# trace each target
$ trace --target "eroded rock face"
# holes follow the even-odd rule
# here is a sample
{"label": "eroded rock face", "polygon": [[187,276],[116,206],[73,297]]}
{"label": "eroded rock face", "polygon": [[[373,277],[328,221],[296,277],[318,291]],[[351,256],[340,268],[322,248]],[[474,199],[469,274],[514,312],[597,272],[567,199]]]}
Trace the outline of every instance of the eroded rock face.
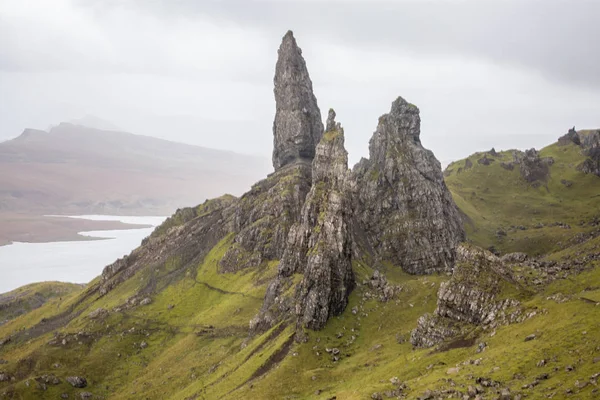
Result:
{"label": "eroded rock face", "polygon": [[588,157],[583,163],[578,166],[579,170],[587,174],[594,174],[600,177],[600,130],[597,130],[580,135],[581,143],[584,155]]}
{"label": "eroded rock face", "polygon": [[519,165],[522,178],[533,186],[536,187],[546,183],[548,179],[550,171],[549,167],[554,163],[554,159],[550,157],[540,157],[539,152],[533,148],[525,151],[524,153],[515,151],[513,154],[514,162]]}
{"label": "eroded rock face", "polygon": [[313,93],[312,84],[301,50],[298,46],[292,32],[288,31],[284,37],[278,52],[278,58],[274,81],[275,86],[274,91],[276,103],[276,113],[273,128],[274,138],[273,165],[276,170],[297,160],[306,160],[310,162],[314,158],[316,146],[323,133],[323,126],[316,98]]}
{"label": "eroded rock face", "polygon": [[[328,128],[316,149],[316,154],[312,166],[312,186],[302,209],[300,220],[290,229],[286,247],[279,266],[277,279],[269,286],[263,307],[260,313],[251,323],[251,329],[264,329],[270,327],[277,320],[295,315],[298,326],[313,329],[321,329],[330,317],[341,313],[346,307],[349,295],[354,286],[354,277],[352,269],[352,205],[349,194],[349,183],[350,175],[347,164],[347,153],[344,147],[344,135],[341,126],[335,123],[335,112],[329,111]],[[296,274],[302,274],[302,278],[293,291],[292,277]]]}
{"label": "eroded rock face", "polygon": [[362,160],[353,170],[358,189],[357,217],[371,246],[380,257],[400,266],[409,273],[422,274],[450,270],[454,264],[456,246],[464,239],[464,232],[458,211],[444,182],[440,164],[431,151],[422,147],[420,140],[420,118],[418,108],[399,97],[392,105],[391,112],[380,117],[378,126],[369,144],[370,158]]}
{"label": "eroded rock face", "polygon": [[465,324],[482,325],[486,326],[494,323],[507,308],[520,304],[515,300],[508,299],[502,300],[496,300],[500,290],[500,279],[492,268],[492,264],[499,262],[498,258],[491,253],[482,250],[460,247],[458,252],[460,260],[455,269],[452,277],[449,281],[441,283],[438,293],[437,307],[432,315],[427,314],[419,318],[417,328],[411,332],[411,343],[418,347],[431,347],[445,340],[457,335],[460,331],[457,327]]}
{"label": "eroded rock face", "polygon": [[[91,289],[98,290],[100,295],[104,295],[126,280],[130,278],[143,268],[156,270],[170,260],[177,259],[178,271],[182,273],[189,264],[197,265],[212,248],[232,230],[231,222],[235,203],[238,200],[229,195],[226,201],[217,201],[205,213],[182,224],[165,229],[163,234],[150,236],[143,241],[141,246],[136,249],[130,254],[105,267],[102,273],[100,282]],[[141,288],[141,291],[154,291],[161,288],[153,287]],[[170,222],[165,221],[165,227]],[[176,275],[175,270],[171,274]],[[155,232],[160,230],[161,225]]]}
{"label": "eroded rock face", "polygon": [[298,161],[280,169],[262,181],[254,185],[250,191],[242,196],[236,204],[233,219],[233,230],[236,234],[232,246],[228,249],[220,263],[220,272],[233,272],[243,269],[256,267],[264,262],[281,259],[285,249],[289,230],[299,218],[306,196],[311,186],[311,165],[303,161]]}
{"label": "eroded rock face", "polygon": [[558,139],[558,145],[560,146],[564,146],[568,145],[572,143],[576,145],[581,145],[581,142],[578,134],[575,129],[575,127],[569,129],[568,133],[562,136]]}

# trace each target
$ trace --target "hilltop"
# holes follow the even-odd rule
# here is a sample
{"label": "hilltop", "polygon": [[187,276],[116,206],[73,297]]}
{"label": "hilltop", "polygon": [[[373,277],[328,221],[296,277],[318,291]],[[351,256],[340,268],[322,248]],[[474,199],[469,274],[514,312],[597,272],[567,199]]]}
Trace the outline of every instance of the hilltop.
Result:
{"label": "hilltop", "polygon": [[556,142],[538,151],[532,149],[525,152],[514,150],[497,152],[493,150],[474,154],[465,159],[453,162],[445,170],[445,180],[463,214],[468,237],[474,244],[503,253],[522,252],[532,255],[539,255],[562,250],[598,234],[600,226],[600,130],[572,130]]}
{"label": "hilltop", "polygon": [[[129,255],[106,267],[101,275],[79,291],[48,302],[0,327],[0,395],[6,398],[157,399],[325,399],[444,398],[489,399],[596,398],[598,393],[600,342],[600,236],[586,236],[559,251],[540,249],[544,256],[499,252],[500,245],[485,234],[487,216],[475,201],[455,190],[471,172],[458,172],[459,163],[447,170],[447,187],[437,158],[421,145],[420,110],[400,96],[378,120],[369,144],[369,156],[349,170],[343,127],[330,108],[324,125],[303,55],[291,31],[283,37],[275,70],[274,172],[258,182],[240,197],[226,195],[178,210]],[[552,161],[534,151],[518,155],[508,176],[512,182],[562,195],[547,176]],[[592,173],[577,174],[577,166],[593,173],[595,145],[580,145],[572,151],[585,151],[562,191],[582,185],[579,194],[587,202],[600,178]],[[473,179],[481,188],[492,185],[494,176],[483,173]],[[498,209],[499,219],[514,220],[509,208]],[[512,176],[525,164],[523,176]],[[494,246],[495,254],[481,247]],[[551,205],[539,204],[544,213]],[[520,224],[530,220],[523,213]]]}

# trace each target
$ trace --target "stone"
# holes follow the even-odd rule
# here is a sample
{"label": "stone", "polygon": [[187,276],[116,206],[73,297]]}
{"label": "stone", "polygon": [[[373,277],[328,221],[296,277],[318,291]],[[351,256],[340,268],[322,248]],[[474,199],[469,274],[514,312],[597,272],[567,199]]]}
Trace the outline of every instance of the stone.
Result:
{"label": "stone", "polygon": [[469,396],[473,397],[477,395],[478,393],[475,387],[470,385],[469,385],[467,389],[467,392]]}
{"label": "stone", "polygon": [[84,392],[80,393],[80,398],[83,400],[88,400],[93,398],[93,394],[89,392]]}
{"label": "stone", "polygon": [[141,299],[140,306],[143,306],[151,304],[152,300],[151,298],[147,297],[142,300]]}
{"label": "stone", "polygon": [[536,339],[536,335],[535,334],[531,334],[527,336],[526,336],[524,340],[526,342],[531,341],[535,339]]}
{"label": "stone", "polygon": [[276,106],[276,113],[273,128],[274,138],[273,165],[276,171],[288,164],[300,159],[310,161],[314,158],[316,145],[320,140],[323,133],[323,127],[317,101],[313,93],[312,82],[309,76],[305,61],[293,35],[292,31],[288,31],[285,35],[279,48],[274,81],[274,90]]}
{"label": "stone", "polygon": [[390,112],[380,117],[378,125],[369,143],[369,159],[362,159],[353,169],[358,195],[355,205],[360,234],[357,239],[365,241],[363,248],[372,248],[379,257],[401,267],[410,274],[426,274],[443,271],[450,271],[454,264],[456,248],[465,237],[461,217],[448,189],[445,184],[440,164],[431,151],[422,146],[420,138],[420,120],[419,109],[399,96],[392,104]]}
{"label": "stone", "polygon": [[581,145],[581,141],[579,136],[577,132],[574,127],[570,129],[569,129],[568,133],[562,136],[558,139],[558,145],[561,146],[565,146],[570,144]]}
{"label": "stone", "polygon": [[452,367],[454,368],[449,368],[446,372],[446,374],[451,375],[455,375],[459,373],[460,369],[457,367]]}
{"label": "stone", "polygon": [[547,360],[544,359],[540,360],[537,364],[536,363],[537,367],[542,367],[546,365],[546,361]]}
{"label": "stone", "polygon": [[102,319],[106,317],[109,313],[106,309],[102,308],[98,308],[90,313],[88,316],[91,319]]}
{"label": "stone", "polygon": [[66,378],[66,381],[74,387],[77,388],[85,388],[87,385],[87,381],[85,378],[77,376],[71,376]]}
{"label": "stone", "polygon": [[478,159],[478,164],[485,165],[483,166],[488,166],[492,164],[495,160],[487,157],[487,154],[484,154],[484,157],[480,159]]}
{"label": "stone", "polygon": [[536,187],[546,183],[550,172],[549,168],[555,161],[550,157],[541,158],[538,151],[533,148],[525,151],[524,153],[515,151],[513,154],[515,161],[520,167],[520,171],[522,178],[533,186]]}
{"label": "stone", "polygon": [[588,157],[585,161],[578,166],[577,169],[584,173],[600,176],[600,130],[596,130],[584,134],[580,134],[581,146],[584,155]]}

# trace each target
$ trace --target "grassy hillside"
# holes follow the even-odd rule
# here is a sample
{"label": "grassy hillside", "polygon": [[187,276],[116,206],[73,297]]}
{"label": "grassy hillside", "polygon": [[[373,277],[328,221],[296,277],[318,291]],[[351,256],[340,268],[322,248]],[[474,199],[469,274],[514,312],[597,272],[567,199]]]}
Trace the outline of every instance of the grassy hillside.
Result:
{"label": "grassy hillside", "polygon": [[44,282],[27,285],[7,293],[0,294],[0,326],[21,315],[29,312],[42,306],[48,302],[56,303],[61,301],[63,297],[67,297],[72,294],[81,291],[84,287],[79,284],[75,284],[59,282]]}
{"label": "grassy hillside", "polygon": [[[476,153],[465,159],[451,163],[446,170],[446,182],[458,206],[464,215],[468,239],[477,245],[487,248],[491,246],[503,253],[520,251],[533,255],[538,255],[560,250],[575,243],[577,237],[598,229],[600,218],[600,178],[592,174],[585,174],[577,170],[577,166],[586,158],[575,144],[560,146],[556,143],[542,149],[539,157],[552,157],[554,163],[550,165],[548,178],[536,187],[523,179],[517,165],[511,170],[504,169],[501,164],[513,161],[513,150],[500,152],[493,156],[488,153]],[[484,156],[493,162],[489,165],[478,163]],[[473,166],[465,168],[469,163]]]}
{"label": "grassy hillside", "polygon": [[[0,396],[21,399],[56,399],[63,393],[74,399],[88,391],[98,398],[133,399],[145,398],[156,399],[276,398],[363,399],[402,388],[406,398],[416,398],[431,389],[467,392],[469,386],[478,387],[477,378],[491,379],[514,393],[522,393],[539,400],[554,392],[556,398],[563,398],[567,389],[577,393],[577,398],[595,398],[590,377],[598,372],[600,352],[600,322],[597,305],[600,300],[600,267],[587,272],[534,289],[522,298],[523,306],[538,313],[522,323],[501,327],[490,334],[474,328],[468,333],[471,340],[451,345],[449,350],[413,349],[407,340],[420,315],[435,309],[437,289],[447,276],[418,277],[407,275],[389,265],[382,268],[390,283],[403,289],[389,302],[381,302],[367,283],[374,270],[361,263],[354,264],[361,283],[350,297],[350,303],[344,314],[330,321],[324,330],[310,333],[308,343],[293,342],[291,327],[278,326],[260,336],[248,338],[248,321],[260,308],[267,283],[277,270],[274,262],[259,271],[233,274],[217,274],[218,262],[231,242],[230,235],[216,246],[199,266],[187,271],[184,278],[154,296],[149,304],[127,307],[127,300],[153,276],[166,277],[178,260],[165,264],[160,271],[143,270],[102,299],[76,293],[45,305],[0,327],[0,338],[13,338],[0,348],[1,371],[11,378],[0,384]],[[558,253],[555,258],[568,258],[583,251],[600,252],[600,239],[596,238],[569,252]],[[63,326],[44,327],[44,323],[56,324],[52,317],[68,310],[76,317]],[[88,385],[85,389],[74,389],[64,378],[74,375],[86,377]],[[544,373],[550,374],[533,389],[522,389]],[[44,375],[55,375],[61,382],[56,385],[44,383]],[[479,342],[487,342],[485,352],[477,353]],[[328,350],[339,349],[338,361]],[[536,340],[524,341],[529,334],[536,334]],[[544,366],[535,366],[541,360],[548,360]],[[481,387],[488,394],[495,389]],[[389,381],[398,376],[399,384]],[[100,308],[108,311],[91,313]]]}
{"label": "grassy hillside", "polygon": [[[537,187],[524,182],[517,168],[508,171],[499,165],[512,159],[511,151],[495,155],[490,166],[477,163],[484,153],[471,156],[472,168],[458,172],[465,160],[449,165],[447,182],[468,222],[468,239],[481,247],[493,246],[504,252],[516,250],[545,255],[534,263],[503,263],[504,270],[476,270],[461,266],[453,275],[411,276],[390,264],[377,265],[393,288],[394,297],[386,299],[374,281],[373,261],[366,259],[353,261],[358,284],[343,315],[331,319],[322,331],[308,331],[307,342],[294,342],[294,326],[277,325],[263,334],[250,337],[248,323],[261,307],[267,286],[277,273],[277,259],[236,273],[219,273],[219,263],[233,243],[234,234],[225,235],[204,258],[188,262],[175,252],[159,263],[147,265],[103,296],[98,289],[103,282],[101,276],[82,290],[65,293],[0,326],[0,398],[23,399],[89,398],[100,399],[300,399],[471,398],[494,399],[599,398],[597,383],[600,371],[600,239],[596,217],[599,213],[600,177],[579,173],[575,167],[582,157],[575,147],[551,145],[541,151],[541,156],[554,158],[547,180]],[[459,334],[432,348],[413,348],[409,339],[421,316],[437,309],[439,288],[447,283],[480,285],[499,299],[519,300],[508,312],[519,311],[522,317],[506,325],[487,327],[473,323],[457,323]],[[215,202],[208,202],[196,209],[181,209],[145,242],[151,247],[172,235],[194,235],[183,228],[215,207]],[[13,298],[41,291],[45,284],[13,291]],[[86,378],[86,387],[76,388],[66,380],[74,376]],[[559,272],[539,267],[556,263],[566,267]],[[232,201],[227,195],[216,202]],[[561,180],[573,182],[568,187]]]}

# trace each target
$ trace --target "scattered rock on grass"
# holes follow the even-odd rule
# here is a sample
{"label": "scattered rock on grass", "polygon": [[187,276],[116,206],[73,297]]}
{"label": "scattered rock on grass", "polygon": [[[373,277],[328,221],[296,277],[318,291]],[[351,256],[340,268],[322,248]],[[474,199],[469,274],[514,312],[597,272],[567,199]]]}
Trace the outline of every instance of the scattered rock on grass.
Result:
{"label": "scattered rock on grass", "polygon": [[71,376],[66,378],[66,381],[74,387],[77,388],[85,388],[87,385],[87,381],[85,378],[77,376]]}

